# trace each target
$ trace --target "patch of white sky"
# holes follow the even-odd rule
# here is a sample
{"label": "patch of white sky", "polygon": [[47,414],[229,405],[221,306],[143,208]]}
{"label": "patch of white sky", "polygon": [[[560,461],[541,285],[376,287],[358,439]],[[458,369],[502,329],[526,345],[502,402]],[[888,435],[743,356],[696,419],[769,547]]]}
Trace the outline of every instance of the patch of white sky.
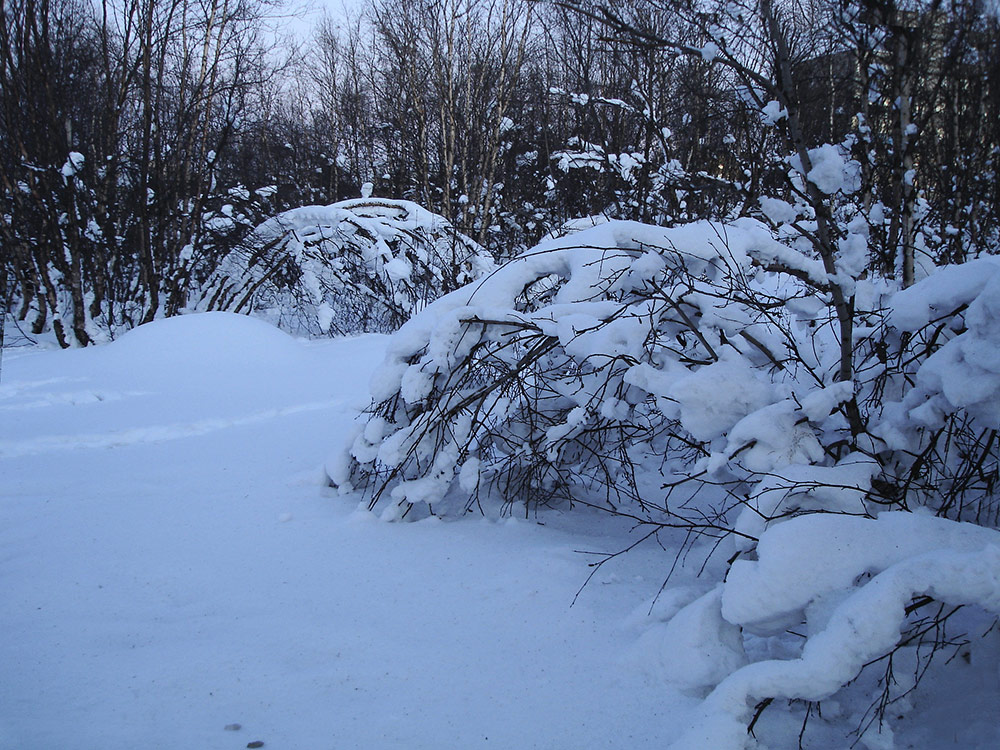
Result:
{"label": "patch of white sky", "polygon": [[286,0],[279,10],[275,26],[298,42],[305,43],[311,39],[326,18],[335,25],[346,23],[355,18],[365,10],[368,0]]}

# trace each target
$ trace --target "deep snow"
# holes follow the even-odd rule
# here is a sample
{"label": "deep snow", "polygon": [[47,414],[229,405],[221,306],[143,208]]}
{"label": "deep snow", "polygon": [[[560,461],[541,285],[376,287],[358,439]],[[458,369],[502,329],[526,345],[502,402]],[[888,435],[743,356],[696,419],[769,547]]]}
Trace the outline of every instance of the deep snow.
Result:
{"label": "deep snow", "polygon": [[[348,430],[353,408],[366,402],[369,377],[383,359],[387,338],[375,336],[312,342],[295,340],[260,321],[218,312],[154,322],[102,347],[64,352],[22,348],[5,351],[0,396],[0,748],[12,750],[225,749],[263,740],[265,748],[353,750],[500,748],[504,750],[667,747],[697,714],[706,643],[662,621],[711,588],[683,569],[651,608],[673,556],[652,544],[604,566],[571,607],[593,558],[577,551],[615,551],[632,540],[628,528],[585,512],[547,511],[526,519],[384,523],[324,486],[323,463]],[[1000,649],[996,632],[969,663],[956,657],[912,698],[917,719],[896,725],[896,748],[996,748]],[[772,750],[795,747],[798,725],[765,713],[758,731]],[[822,750],[848,744],[820,728],[806,747]]]}
{"label": "deep snow", "polygon": [[240,748],[259,739],[269,748],[611,748],[662,745],[674,711],[694,702],[679,697],[665,701],[664,688],[626,657],[636,625],[625,617],[659,587],[659,557],[640,554],[598,577],[570,607],[588,571],[578,549],[607,549],[617,542],[594,536],[585,520],[548,514],[545,527],[532,520],[383,524],[323,486],[323,461],[350,420],[348,406],[364,398],[369,374],[382,359],[386,338],[374,336],[323,342],[299,342],[256,320],[220,313],[181,317],[144,326],[105,347],[62,352],[6,351],[0,407],[0,747],[13,749]]}

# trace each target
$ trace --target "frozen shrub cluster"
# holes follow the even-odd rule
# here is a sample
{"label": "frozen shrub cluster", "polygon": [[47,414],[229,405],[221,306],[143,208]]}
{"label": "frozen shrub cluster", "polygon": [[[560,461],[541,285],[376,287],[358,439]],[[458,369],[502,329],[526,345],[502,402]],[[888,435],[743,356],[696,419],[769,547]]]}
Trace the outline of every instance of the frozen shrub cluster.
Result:
{"label": "frozen shrub cluster", "polygon": [[[742,219],[727,224],[702,222],[667,229],[614,221],[544,242],[483,278],[432,303],[401,327],[372,383],[372,404],[348,445],[327,466],[332,483],[344,490],[365,490],[369,507],[388,519],[484,512],[526,512],[541,504],[582,504],[629,516],[653,535],[676,527],[686,531],[678,553],[701,542],[729,566],[726,579],[664,626],[673,629],[667,645],[695,627],[704,662],[690,673],[707,675],[693,690],[707,696],[701,713],[677,747],[742,748],[762,712],[779,698],[810,707],[836,693],[865,667],[887,670],[867,713],[852,720],[868,744],[890,741],[885,708],[909,691],[892,678],[892,660],[915,659],[917,675],[949,640],[945,625],[967,603],[1000,614],[1000,540],[996,494],[1000,416],[1000,263],[989,257],[936,271],[907,290],[861,272],[831,276],[820,261],[757,221]],[[749,643],[793,632],[795,657],[776,660]],[[833,300],[835,287],[850,306],[849,319]]]}
{"label": "frozen shrub cluster", "polygon": [[253,313],[292,333],[313,336],[350,333],[392,331],[442,293],[456,289],[493,268],[492,259],[474,242],[457,231],[447,220],[408,201],[364,198],[344,201],[327,206],[308,206],[287,211],[259,226],[242,246],[229,253],[221,262],[201,295],[200,309]]}
{"label": "frozen shrub cluster", "polygon": [[[369,487],[372,505],[391,517],[415,512],[462,513],[487,495],[509,505],[560,500],[601,504],[610,509],[628,501],[649,512],[666,512],[666,504],[642,484],[652,473],[660,481],[710,475],[720,482],[744,482],[790,466],[829,465],[829,471],[858,475],[857,465],[872,460],[848,448],[852,438],[842,405],[855,399],[852,384],[836,381],[838,345],[832,333],[829,309],[803,279],[825,279],[821,264],[775,240],[769,229],[750,219],[726,224],[696,223],[666,230],[628,222],[611,222],[540,245],[482,279],[435,302],[400,329],[373,384],[371,416],[342,461],[331,466],[332,480],[342,487]],[[887,288],[870,283],[865,291],[871,316],[878,318]],[[766,270],[780,265],[794,270],[784,274]]]}
{"label": "frozen shrub cluster", "polygon": [[[720,679],[711,679],[696,687],[709,692],[703,703],[671,748],[675,750],[749,747],[754,739],[748,731],[775,698],[806,703],[803,730],[813,707],[837,694],[867,667],[883,672],[874,703],[857,720],[855,731],[867,748],[892,748],[892,729],[885,710],[894,703],[894,715],[904,710],[902,700],[923,674],[931,657],[939,648],[968,644],[945,639],[943,625],[966,605],[976,605],[993,617],[1000,615],[1000,534],[996,530],[922,514],[890,512],[872,518],[833,514],[809,514],[775,526],[760,538],[754,559],[736,559],[724,582],[674,616],[677,623],[699,622],[705,642],[702,655]],[[793,658],[748,658],[744,643],[790,632],[805,636]]]}
{"label": "frozen shrub cluster", "polygon": [[[675,454],[692,464],[726,450],[725,441],[711,441],[709,431],[724,432],[777,397],[769,371],[782,366],[771,326],[757,304],[724,297],[731,292],[771,294],[753,278],[753,264],[785,251],[758,222],[744,221],[728,226],[697,224],[664,230],[628,222],[611,222],[539,245],[486,277],[433,303],[400,329],[372,386],[374,403],[370,418],[343,461],[330,468],[336,485],[368,488],[386,516],[462,513],[489,494],[508,505],[573,499],[615,505],[629,500],[645,504],[635,467],[645,456]],[[698,384],[684,379],[699,370],[731,383],[737,396],[701,410]],[[785,452],[806,451],[792,430]],[[685,424],[704,439],[693,439]]]}

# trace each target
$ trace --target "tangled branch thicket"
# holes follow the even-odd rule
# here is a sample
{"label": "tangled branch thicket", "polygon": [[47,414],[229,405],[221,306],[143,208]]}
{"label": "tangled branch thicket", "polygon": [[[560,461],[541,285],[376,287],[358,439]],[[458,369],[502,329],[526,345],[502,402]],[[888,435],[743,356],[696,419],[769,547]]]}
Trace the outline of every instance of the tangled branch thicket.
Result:
{"label": "tangled branch thicket", "polygon": [[294,334],[312,336],[353,334],[362,331],[391,332],[433,300],[494,268],[493,261],[477,243],[458,232],[448,221],[408,201],[381,199],[353,199],[326,206],[309,206],[287,211],[259,226],[247,239],[223,258],[202,292],[198,308],[255,314]]}
{"label": "tangled branch thicket", "polygon": [[[800,504],[850,488],[860,492],[858,510],[929,508],[941,516],[996,526],[997,443],[987,402],[943,381],[942,365],[989,339],[990,303],[982,288],[956,292],[946,271],[895,297],[888,282],[861,282],[855,303],[854,382],[838,381],[840,351],[831,307],[822,303],[823,274],[814,261],[775,241],[766,227],[750,220],[727,225],[693,224],[668,230],[617,222],[539,246],[484,279],[438,301],[403,327],[393,344],[384,374],[375,385],[370,419],[336,481],[371,489],[371,507],[385,506],[389,515],[411,513],[415,503],[442,514],[466,511],[487,492],[510,507],[558,501],[635,505],[650,516],[681,511],[651,498],[635,467],[656,457],[666,487],[674,490],[698,478],[726,488],[732,508],[754,507],[761,524],[794,511],[782,497]],[[983,279],[997,267],[990,257],[962,268]],[[939,310],[932,297],[939,286],[952,309]],[[851,409],[860,413],[862,430],[852,427]],[[831,475],[817,478],[816,471],[825,466]],[[807,467],[802,477],[787,467]]]}

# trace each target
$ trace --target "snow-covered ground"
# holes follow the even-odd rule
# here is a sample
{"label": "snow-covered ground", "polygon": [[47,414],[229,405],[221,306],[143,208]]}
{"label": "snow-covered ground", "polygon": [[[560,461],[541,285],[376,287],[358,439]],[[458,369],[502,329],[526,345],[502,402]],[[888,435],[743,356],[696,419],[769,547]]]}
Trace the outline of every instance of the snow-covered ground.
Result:
{"label": "snow-covered ground", "polygon": [[[261,741],[268,750],[495,749],[667,748],[687,724],[704,694],[680,692],[703,664],[698,640],[677,642],[661,621],[710,587],[683,569],[649,611],[673,557],[651,544],[608,563],[572,604],[589,571],[587,551],[616,551],[633,540],[628,528],[587,513],[550,511],[525,519],[382,523],[324,485],[323,463],[349,427],[353,408],[366,402],[368,378],[383,358],[386,337],[301,342],[251,318],[213,312],[154,322],[102,347],[67,352],[20,348],[4,351],[0,403],[0,744],[2,750],[226,749]],[[895,748],[998,747],[998,637],[984,646],[942,667],[910,700],[916,720],[898,723]],[[796,747],[799,724],[765,713],[757,730],[773,750]],[[813,750],[848,746],[814,721]],[[850,715],[859,706],[826,704],[826,715]],[[871,750],[892,747],[885,736],[860,742]]]}
{"label": "snow-covered ground", "polygon": [[572,607],[573,598],[588,572],[582,550],[611,550],[619,541],[614,530],[597,537],[585,516],[549,514],[543,520],[383,523],[323,486],[322,464],[349,423],[349,407],[366,398],[368,376],[381,360],[386,338],[373,336],[321,342],[299,342],[257,320],[220,313],[182,317],[146,325],[108,346],[76,351],[6,350],[0,400],[0,749],[241,748],[258,739],[268,748],[613,748],[662,746],[689,699],[667,696],[652,672],[638,668],[628,649],[641,626],[634,615],[659,587],[663,561],[656,555],[635,554],[597,577]]}

